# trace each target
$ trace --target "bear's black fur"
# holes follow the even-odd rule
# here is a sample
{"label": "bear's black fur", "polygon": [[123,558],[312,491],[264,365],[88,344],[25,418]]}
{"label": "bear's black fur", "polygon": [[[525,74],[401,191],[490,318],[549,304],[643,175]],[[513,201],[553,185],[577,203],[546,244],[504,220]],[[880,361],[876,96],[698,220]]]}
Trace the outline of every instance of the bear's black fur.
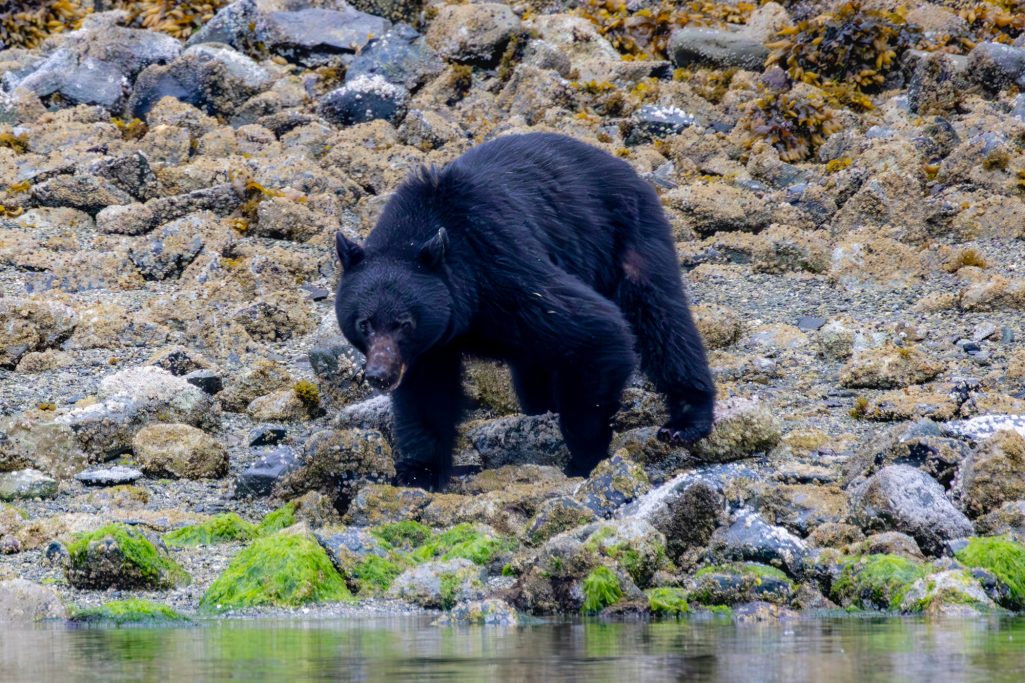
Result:
{"label": "bear's black fur", "polygon": [[383,389],[392,389],[400,483],[438,489],[445,486],[451,470],[451,453],[462,406],[461,364],[464,353],[508,361],[524,413],[556,412],[572,458],[567,473],[586,476],[607,453],[612,433],[610,422],[639,353],[641,366],[666,399],[670,418],[659,435],[674,442],[694,442],[711,430],[714,390],[702,343],[687,307],[670,227],[655,192],[627,163],[587,144],[554,133],[504,136],[472,149],[442,169],[423,169],[399,186],[363,247],[338,234],[337,248],[344,272],[336,297],[336,312],[343,334],[368,357],[366,377]]}

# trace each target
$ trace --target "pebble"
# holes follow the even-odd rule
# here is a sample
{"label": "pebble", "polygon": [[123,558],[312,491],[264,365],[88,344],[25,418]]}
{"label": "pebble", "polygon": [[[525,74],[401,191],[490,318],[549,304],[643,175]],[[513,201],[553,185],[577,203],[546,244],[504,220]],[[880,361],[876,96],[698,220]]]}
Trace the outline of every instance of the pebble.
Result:
{"label": "pebble", "polygon": [[143,477],[143,473],[138,469],[121,465],[115,465],[109,467],[91,468],[75,475],[75,479],[88,486],[113,486],[134,483]]}

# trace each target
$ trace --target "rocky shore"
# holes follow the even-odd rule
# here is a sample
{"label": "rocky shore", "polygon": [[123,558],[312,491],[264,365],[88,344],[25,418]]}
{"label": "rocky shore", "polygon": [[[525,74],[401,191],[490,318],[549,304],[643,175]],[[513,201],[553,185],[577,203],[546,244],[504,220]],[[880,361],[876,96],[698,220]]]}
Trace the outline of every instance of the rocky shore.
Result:
{"label": "rocky shore", "polygon": [[[1025,10],[999,2],[662,3],[650,0],[518,3],[344,0],[46,0],[0,7],[0,620],[66,619],[123,622],[292,610],[441,610],[440,623],[515,623],[525,615],[576,614],[672,617],[726,614],[745,622],[837,609],[962,616],[1025,610],[1025,136]],[[456,452],[463,473],[444,494],[395,487],[390,404],[362,381],[362,357],[339,335],[333,313],[335,231],[365,237],[395,184],[420,164],[442,164],[492,136],[527,130],[562,131],[631,162],[661,193],[719,389],[716,431],[692,449],[670,449],[655,438],[663,406],[643,376],[632,382],[617,418],[613,454],[585,481],[561,473],[567,456],[554,416],[520,416],[505,367],[472,361],[463,380],[472,403]]]}

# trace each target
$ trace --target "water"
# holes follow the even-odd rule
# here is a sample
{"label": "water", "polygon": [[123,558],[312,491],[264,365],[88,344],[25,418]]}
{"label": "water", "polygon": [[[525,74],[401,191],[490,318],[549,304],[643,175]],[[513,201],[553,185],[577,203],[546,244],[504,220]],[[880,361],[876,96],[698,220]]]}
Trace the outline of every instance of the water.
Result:
{"label": "water", "polygon": [[807,682],[936,681],[940,683],[1025,681],[1025,619],[952,620],[934,621],[860,618],[810,619],[768,624],[687,621],[652,623],[547,623],[517,628],[486,627],[432,628],[429,617],[407,615],[385,618],[219,620],[188,627],[146,628],[74,628],[58,624],[0,630],[0,680],[5,681],[315,681],[584,681],[591,683],[642,681]]}

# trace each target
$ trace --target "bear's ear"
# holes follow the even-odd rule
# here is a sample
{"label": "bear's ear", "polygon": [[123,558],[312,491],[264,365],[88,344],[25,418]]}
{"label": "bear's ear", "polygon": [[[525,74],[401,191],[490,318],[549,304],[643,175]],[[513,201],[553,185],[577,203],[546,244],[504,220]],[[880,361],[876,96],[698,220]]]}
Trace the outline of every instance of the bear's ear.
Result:
{"label": "bear's ear", "polygon": [[347,271],[363,260],[364,256],[364,252],[362,247],[344,236],[341,232],[337,232],[335,241],[336,251],[339,259],[342,265],[343,271]]}
{"label": "bear's ear", "polygon": [[418,257],[421,263],[432,269],[439,267],[443,261],[449,242],[447,232],[444,228],[440,228],[435,236],[428,240],[422,245]]}

